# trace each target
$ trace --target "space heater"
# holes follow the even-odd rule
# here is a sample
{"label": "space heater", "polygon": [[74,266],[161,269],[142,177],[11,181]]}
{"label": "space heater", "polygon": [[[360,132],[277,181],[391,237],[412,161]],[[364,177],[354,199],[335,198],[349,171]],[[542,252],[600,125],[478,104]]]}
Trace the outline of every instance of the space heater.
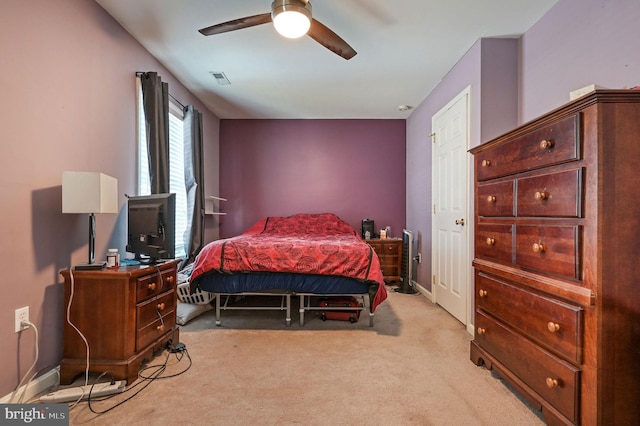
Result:
{"label": "space heater", "polygon": [[400,293],[411,294],[417,293],[413,276],[414,261],[418,258],[414,256],[413,240],[414,242],[413,234],[410,230],[404,229],[402,233],[402,250],[401,273],[400,283],[399,284],[395,291]]}

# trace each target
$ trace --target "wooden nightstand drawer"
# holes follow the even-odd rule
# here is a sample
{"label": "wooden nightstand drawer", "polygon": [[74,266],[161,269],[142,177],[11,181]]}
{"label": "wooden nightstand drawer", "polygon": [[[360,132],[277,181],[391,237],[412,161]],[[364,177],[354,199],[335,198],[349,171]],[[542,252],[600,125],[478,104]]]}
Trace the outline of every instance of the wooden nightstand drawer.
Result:
{"label": "wooden nightstand drawer", "polygon": [[560,359],[514,332],[504,325],[481,312],[476,311],[476,327],[475,342],[497,359],[515,375],[572,422],[576,424],[579,414],[580,369]]}
{"label": "wooden nightstand drawer", "polygon": [[140,302],[163,292],[172,287],[175,280],[175,275],[169,271],[162,271],[160,274],[156,273],[144,276],[138,279],[136,287],[137,289],[137,301]]}
{"label": "wooden nightstand drawer", "polygon": [[175,309],[177,297],[175,291],[169,291],[157,298],[150,299],[142,303],[137,305],[137,328],[139,329],[144,327]]}
{"label": "wooden nightstand drawer", "polygon": [[496,149],[479,153],[475,157],[475,168],[478,181],[482,181],[534,169],[579,159],[580,148],[579,134],[579,115],[572,115],[513,139]]}
{"label": "wooden nightstand drawer", "polygon": [[578,307],[538,295],[476,271],[476,303],[477,309],[490,313],[543,345],[549,350],[578,365],[582,358],[582,320],[583,310]]}
{"label": "wooden nightstand drawer", "polygon": [[581,203],[582,179],[582,168],[558,173],[547,174],[535,177],[518,179],[517,202],[517,216],[542,217],[581,217],[582,213]]}
{"label": "wooden nightstand drawer", "polygon": [[140,351],[141,350],[150,344],[155,340],[160,338],[175,327],[175,323],[176,317],[175,313],[172,311],[166,313],[160,318],[140,329],[139,328],[136,343],[136,350]]}
{"label": "wooden nightstand drawer", "polygon": [[516,263],[522,266],[541,271],[575,279],[579,279],[580,267],[579,261],[580,235],[580,226],[516,225]]}

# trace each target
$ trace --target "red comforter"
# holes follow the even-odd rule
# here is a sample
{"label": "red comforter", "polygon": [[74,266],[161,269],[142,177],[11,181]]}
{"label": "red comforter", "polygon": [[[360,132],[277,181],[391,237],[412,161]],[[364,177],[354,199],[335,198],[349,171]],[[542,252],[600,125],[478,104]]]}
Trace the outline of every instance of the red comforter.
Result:
{"label": "red comforter", "polygon": [[268,217],[261,220],[244,233],[236,237],[215,241],[206,245],[197,256],[191,278],[192,283],[196,281],[198,277],[211,271],[231,273],[240,272],[279,272],[341,276],[377,284],[378,289],[371,303],[372,312],[387,296],[378,257],[370,246],[360,238],[352,227],[334,214],[299,214],[287,217]]}

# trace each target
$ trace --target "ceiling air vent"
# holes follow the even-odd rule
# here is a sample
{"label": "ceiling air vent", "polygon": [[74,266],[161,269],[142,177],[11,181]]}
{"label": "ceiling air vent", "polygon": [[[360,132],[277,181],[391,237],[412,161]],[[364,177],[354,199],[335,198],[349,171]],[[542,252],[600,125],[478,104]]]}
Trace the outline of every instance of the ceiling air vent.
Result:
{"label": "ceiling air vent", "polygon": [[216,80],[219,85],[230,85],[230,81],[228,80],[226,76],[223,72],[219,72],[211,71],[210,73]]}

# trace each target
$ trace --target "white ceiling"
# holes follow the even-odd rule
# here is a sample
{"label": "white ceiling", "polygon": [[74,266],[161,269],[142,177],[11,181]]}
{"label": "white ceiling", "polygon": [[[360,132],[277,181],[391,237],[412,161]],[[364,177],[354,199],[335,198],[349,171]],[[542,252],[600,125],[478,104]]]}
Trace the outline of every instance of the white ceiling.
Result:
{"label": "white ceiling", "polygon": [[[246,16],[270,12],[271,0],[95,0],[219,118],[407,118],[412,111],[398,111],[398,105],[418,106],[480,37],[513,37],[523,34],[559,0],[312,0],[313,16],[349,43],[359,53],[347,61],[308,37],[292,40],[278,36],[271,23],[217,35],[202,36],[197,29]],[[223,72],[232,84],[222,86],[210,75],[210,71]]]}

